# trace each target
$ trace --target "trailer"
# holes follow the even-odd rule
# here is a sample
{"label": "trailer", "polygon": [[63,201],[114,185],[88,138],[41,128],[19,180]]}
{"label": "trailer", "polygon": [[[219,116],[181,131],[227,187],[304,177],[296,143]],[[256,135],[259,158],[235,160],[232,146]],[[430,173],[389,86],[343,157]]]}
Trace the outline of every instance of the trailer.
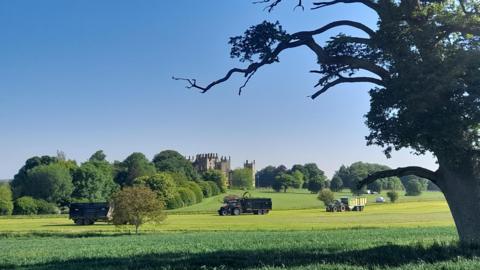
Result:
{"label": "trailer", "polygon": [[73,220],[75,224],[80,225],[92,225],[98,221],[109,221],[111,218],[111,212],[112,208],[110,207],[109,203],[105,202],[98,203],[71,203],[69,211],[69,218]]}
{"label": "trailer", "polygon": [[326,207],[326,211],[329,212],[335,212],[354,211],[363,211],[367,202],[367,198],[363,197],[352,197],[354,198],[347,197],[343,197],[339,199],[341,200],[336,200],[332,203],[328,204]]}
{"label": "trailer", "polygon": [[222,216],[231,215],[238,215],[246,213],[252,213],[256,215],[261,215],[268,214],[271,209],[272,211],[272,202],[270,198],[250,198],[249,194],[247,191],[242,197],[230,196],[225,197],[224,201],[224,205],[218,210],[218,214]]}

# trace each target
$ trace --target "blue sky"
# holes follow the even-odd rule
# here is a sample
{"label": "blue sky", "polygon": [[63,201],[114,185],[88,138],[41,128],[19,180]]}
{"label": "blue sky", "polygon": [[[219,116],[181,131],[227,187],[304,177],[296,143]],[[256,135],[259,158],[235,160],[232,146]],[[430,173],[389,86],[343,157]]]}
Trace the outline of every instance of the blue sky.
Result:
{"label": "blue sky", "polygon": [[[242,33],[249,26],[265,20],[280,21],[289,32],[316,28],[335,19],[356,19],[375,28],[376,15],[359,5],[345,5],[314,11],[293,11],[294,1],[288,1],[272,13],[265,12],[262,5],[254,5],[248,0],[162,0],[124,1],[0,0],[0,149],[0,178],[12,178],[27,158],[36,155],[54,155],[58,149],[64,151],[68,157],[82,162],[98,149],[103,149],[109,160],[122,160],[133,151],[143,152],[150,158],[161,150],[174,149],[185,155],[208,152],[230,155],[235,166],[240,166],[245,159],[256,160],[258,166],[315,162],[330,176],[341,165],[360,160],[386,164],[391,166],[418,165],[436,168],[432,156],[416,157],[405,150],[394,154],[392,159],[386,159],[378,147],[365,147],[364,136],[368,134],[363,116],[369,109],[368,84],[344,85],[336,87],[314,101],[308,99],[317,78],[307,71],[316,67],[314,56],[307,49],[298,49],[281,54],[280,63],[260,70],[239,98],[236,91],[243,81],[237,77],[205,94],[186,89],[183,83],[171,80],[172,75],[197,78],[206,83],[223,75],[230,67],[243,65],[229,58],[228,38]],[[357,34],[346,27],[320,37],[319,42],[337,32]]]}

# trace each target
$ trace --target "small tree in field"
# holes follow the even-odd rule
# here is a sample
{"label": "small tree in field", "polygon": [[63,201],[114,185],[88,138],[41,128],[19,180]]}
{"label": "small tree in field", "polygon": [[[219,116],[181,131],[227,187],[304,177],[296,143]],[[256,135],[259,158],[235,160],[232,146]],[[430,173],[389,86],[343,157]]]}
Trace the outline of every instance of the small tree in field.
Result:
{"label": "small tree in field", "polygon": [[334,194],[331,190],[327,189],[324,189],[320,191],[318,195],[318,199],[324,203],[326,206],[334,201]]}
{"label": "small tree in field", "polygon": [[398,194],[396,191],[390,191],[386,193],[388,194],[387,195],[390,200],[391,203],[393,203],[398,200],[399,195]]}
{"label": "small tree in field", "polygon": [[134,225],[136,234],[138,233],[140,226],[147,222],[158,222],[162,221],[167,217],[163,211],[164,207],[164,202],[158,199],[157,194],[148,188],[140,186],[135,187],[127,187],[113,195],[113,223],[116,225]]}

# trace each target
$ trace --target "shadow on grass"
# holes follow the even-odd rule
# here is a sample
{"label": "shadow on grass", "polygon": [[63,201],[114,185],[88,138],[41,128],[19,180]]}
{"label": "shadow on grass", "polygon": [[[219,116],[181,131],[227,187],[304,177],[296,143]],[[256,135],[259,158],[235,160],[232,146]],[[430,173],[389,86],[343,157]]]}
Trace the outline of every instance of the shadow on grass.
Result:
{"label": "shadow on grass", "polygon": [[1,269],[13,269],[51,270],[60,269],[64,270],[73,269],[91,269],[95,270],[106,269],[210,269],[214,268],[221,269],[233,269],[262,268],[266,266],[293,267],[304,266],[316,264],[328,264],[340,266],[362,266],[367,268],[378,267],[384,268],[395,267],[417,262],[428,263],[456,260],[460,257],[467,258],[472,258],[480,256],[480,249],[455,245],[437,244],[427,247],[419,246],[404,246],[389,244],[368,249],[351,251],[303,250],[257,250],[219,251],[199,253],[179,252],[152,253],[120,258],[110,257],[90,258],[54,261],[20,267],[12,265],[0,265]]}

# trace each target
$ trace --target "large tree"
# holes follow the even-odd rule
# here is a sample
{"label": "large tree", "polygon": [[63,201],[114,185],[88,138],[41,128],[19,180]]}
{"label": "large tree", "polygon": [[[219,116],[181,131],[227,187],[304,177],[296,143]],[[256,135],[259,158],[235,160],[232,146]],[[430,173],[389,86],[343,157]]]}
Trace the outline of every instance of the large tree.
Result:
{"label": "large tree", "polygon": [[[476,195],[480,189],[480,144],[479,139],[480,103],[480,5],[477,0],[327,0],[320,2],[313,0],[313,9],[326,8],[330,6],[345,3],[363,4],[378,15],[377,29],[372,28],[358,21],[344,20],[334,21],[317,29],[288,33],[277,23],[264,22],[250,28],[243,35],[231,38],[231,56],[249,64],[243,68],[232,68],[221,78],[203,87],[193,79],[184,79],[190,88],[195,88],[204,92],[238,74],[246,78],[245,84],[240,87],[239,92],[260,68],[279,62],[279,55],[286,50],[299,47],[306,47],[316,55],[319,69],[311,71],[319,75],[318,88],[310,97],[315,98],[338,84],[347,83],[366,82],[377,85],[370,90],[371,106],[366,122],[370,130],[367,140],[368,144],[381,146],[388,157],[394,149],[410,148],[418,154],[433,153],[439,165],[436,171],[416,166],[400,168],[371,174],[360,184],[367,184],[383,177],[414,175],[431,180],[444,192],[462,242],[480,244],[480,203]],[[323,45],[314,38],[337,27],[352,27],[364,33],[358,36],[340,34],[333,37]],[[286,0],[261,0],[270,11]],[[298,5],[303,7],[305,1],[297,0]]]}
{"label": "large tree", "polygon": [[182,173],[187,176],[191,180],[196,180],[200,178],[197,172],[194,168],[191,162],[179,153],[173,150],[166,150],[154,155],[153,162],[156,168],[160,172],[173,172]]}
{"label": "large tree", "polygon": [[115,180],[119,185],[124,186],[132,186],[134,181],[137,177],[154,175],[156,172],[155,166],[147,159],[143,153],[135,152],[130,155],[122,162],[116,162],[114,165],[116,171]]}

